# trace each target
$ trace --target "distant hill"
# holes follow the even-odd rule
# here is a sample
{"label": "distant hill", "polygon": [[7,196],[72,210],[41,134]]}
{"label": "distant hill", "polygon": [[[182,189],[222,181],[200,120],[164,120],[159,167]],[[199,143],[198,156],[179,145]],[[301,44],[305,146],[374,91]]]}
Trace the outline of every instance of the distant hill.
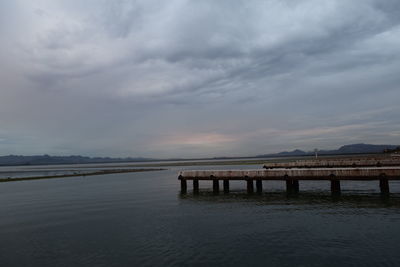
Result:
{"label": "distant hill", "polygon": [[[345,145],[335,150],[319,150],[318,153],[320,155],[333,155],[352,154],[356,154],[377,153],[382,153],[388,149],[395,149],[399,147],[398,145],[381,145],[365,144],[361,143],[358,144]],[[269,154],[259,155],[256,157],[261,157],[282,156],[302,156],[313,155],[315,151],[306,151],[301,150],[297,149],[292,151],[286,152],[282,152],[273,154]]]}
{"label": "distant hill", "polygon": [[386,149],[394,149],[398,147],[397,145],[380,145],[360,144],[354,144],[352,145],[346,145],[341,147],[337,150],[335,150],[331,151],[336,153],[343,154],[349,154],[354,153],[352,154],[359,153],[381,153]]}
{"label": "distant hill", "polygon": [[297,149],[295,150],[294,150],[290,152],[285,152],[287,151],[283,152],[277,153],[277,155],[282,156],[298,156],[305,155],[311,152],[306,152],[302,150]]}

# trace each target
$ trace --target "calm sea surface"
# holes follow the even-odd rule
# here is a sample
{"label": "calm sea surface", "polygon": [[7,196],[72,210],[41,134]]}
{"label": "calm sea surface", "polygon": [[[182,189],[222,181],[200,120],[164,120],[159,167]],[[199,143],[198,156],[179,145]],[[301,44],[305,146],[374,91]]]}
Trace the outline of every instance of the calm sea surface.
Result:
{"label": "calm sea surface", "polygon": [[187,196],[179,195],[180,186],[177,179],[177,172],[182,169],[208,169],[255,168],[259,166],[225,166],[197,167],[173,167],[166,171],[120,174],[0,183],[0,266],[195,266],[400,266],[400,183],[391,181],[392,196],[388,199],[380,198],[378,182],[342,182],[342,197],[331,198],[328,182],[300,182],[300,194],[296,197],[286,197],[283,182],[264,182],[264,195],[246,195],[244,182],[231,183],[232,194],[212,196],[210,182],[200,182],[201,195],[193,196],[190,183]]}

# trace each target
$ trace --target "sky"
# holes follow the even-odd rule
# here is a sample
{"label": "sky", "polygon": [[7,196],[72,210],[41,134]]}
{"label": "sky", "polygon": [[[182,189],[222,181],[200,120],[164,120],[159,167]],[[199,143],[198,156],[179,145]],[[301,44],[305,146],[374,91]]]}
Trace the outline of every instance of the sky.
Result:
{"label": "sky", "polygon": [[172,0],[166,1],[84,0],[0,0],[0,154],[34,155],[38,154],[168,158],[177,157],[249,156],[298,149],[332,149],[351,143],[400,144],[400,2],[396,0],[225,0]]}

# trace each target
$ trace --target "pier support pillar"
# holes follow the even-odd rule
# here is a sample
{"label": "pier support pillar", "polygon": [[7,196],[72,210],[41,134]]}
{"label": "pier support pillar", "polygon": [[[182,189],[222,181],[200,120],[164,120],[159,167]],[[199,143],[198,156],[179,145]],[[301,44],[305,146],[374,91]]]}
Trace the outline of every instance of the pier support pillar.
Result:
{"label": "pier support pillar", "polygon": [[293,191],[293,184],[292,180],[286,179],[286,189],[287,193],[292,193]]}
{"label": "pier support pillar", "polygon": [[182,194],[186,194],[187,192],[187,181],[185,179],[181,179],[181,192]]}
{"label": "pier support pillar", "polygon": [[252,179],[247,179],[247,193],[252,194],[254,191],[254,183]]}
{"label": "pier support pillar", "polygon": [[341,191],[340,180],[331,180],[331,193],[337,195],[341,193]]}
{"label": "pier support pillar", "polygon": [[229,180],[223,180],[223,190],[225,194],[229,193]]}
{"label": "pier support pillar", "polygon": [[218,194],[219,192],[219,180],[215,179],[213,181],[213,192],[214,194]]}
{"label": "pier support pillar", "polygon": [[199,194],[199,180],[195,179],[193,181],[193,193],[197,194],[198,192]]}
{"label": "pier support pillar", "polygon": [[299,181],[297,180],[292,180],[293,190],[294,193],[299,193]]}
{"label": "pier support pillar", "polygon": [[256,179],[256,189],[258,194],[261,194],[263,189],[262,180],[258,179],[257,181]]}
{"label": "pier support pillar", "polygon": [[286,179],[286,187],[287,193],[291,194],[296,193],[300,192],[299,191],[299,182],[298,180]]}
{"label": "pier support pillar", "polygon": [[381,194],[389,194],[390,192],[389,187],[389,183],[387,178],[381,177],[380,180],[380,186]]}

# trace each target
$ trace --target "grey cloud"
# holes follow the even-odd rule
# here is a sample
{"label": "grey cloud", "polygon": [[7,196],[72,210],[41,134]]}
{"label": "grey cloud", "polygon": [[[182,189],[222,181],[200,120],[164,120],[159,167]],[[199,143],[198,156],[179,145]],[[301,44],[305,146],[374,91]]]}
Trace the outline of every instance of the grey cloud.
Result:
{"label": "grey cloud", "polygon": [[[0,142],[3,153],[34,153],[45,150],[49,153],[146,156],[203,156],[239,154],[260,154],[292,148],[333,147],[353,142],[398,143],[398,115],[400,51],[400,4],[396,0],[336,1],[305,0],[299,1],[176,1],[40,1],[34,2],[2,1],[0,11],[8,9],[7,16],[1,17],[0,33],[4,40],[0,46],[1,65],[0,120],[5,140],[19,140],[11,145]],[[302,135],[306,129],[337,129],[337,131],[321,131],[321,135]],[[182,143],[169,141],[173,136],[181,137]],[[350,129],[347,125],[361,125]]]}

